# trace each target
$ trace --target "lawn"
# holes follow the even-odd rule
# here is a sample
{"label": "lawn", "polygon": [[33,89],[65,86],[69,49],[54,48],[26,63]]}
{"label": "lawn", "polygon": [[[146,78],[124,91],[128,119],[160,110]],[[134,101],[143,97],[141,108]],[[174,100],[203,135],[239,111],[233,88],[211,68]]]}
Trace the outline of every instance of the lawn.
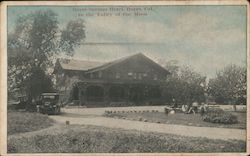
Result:
{"label": "lawn", "polygon": [[171,114],[167,115],[165,113],[161,112],[144,112],[140,113],[119,113],[105,114],[105,116],[109,117],[113,117],[126,119],[131,120],[138,120],[150,122],[157,122],[169,124],[176,124],[193,126],[208,127],[216,127],[231,128],[242,129],[246,129],[246,112],[230,112],[235,115],[236,115],[238,119],[238,123],[234,124],[223,124],[211,123],[203,121],[200,115],[201,114],[190,114],[178,113],[170,115]]}
{"label": "lawn", "polygon": [[230,140],[226,141],[220,140],[215,140],[203,138],[188,137],[166,134],[143,132],[132,130],[114,129],[102,127],[92,126],[68,125],[57,125],[40,131],[24,133],[22,134],[10,135],[8,138],[8,153],[53,153],[57,152],[64,153],[125,153],[154,152],[244,152],[246,149],[246,144],[244,141]]}
{"label": "lawn", "polygon": [[46,115],[41,114],[37,113],[12,111],[10,111],[6,114],[8,114],[7,121],[7,131],[8,135],[33,131],[43,129],[53,125],[54,123],[55,122]]}

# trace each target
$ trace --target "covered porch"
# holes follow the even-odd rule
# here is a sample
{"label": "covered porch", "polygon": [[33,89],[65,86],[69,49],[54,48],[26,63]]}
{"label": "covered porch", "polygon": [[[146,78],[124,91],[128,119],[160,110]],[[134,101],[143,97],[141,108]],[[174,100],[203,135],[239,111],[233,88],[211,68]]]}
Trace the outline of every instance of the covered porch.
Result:
{"label": "covered porch", "polygon": [[80,105],[90,107],[97,107],[118,106],[122,106],[145,105],[157,105],[164,104],[164,98],[162,95],[162,90],[160,82],[153,82],[155,83],[150,82],[146,83],[147,82],[119,82],[95,81],[86,81],[78,82],[73,85],[73,100],[77,102]]}

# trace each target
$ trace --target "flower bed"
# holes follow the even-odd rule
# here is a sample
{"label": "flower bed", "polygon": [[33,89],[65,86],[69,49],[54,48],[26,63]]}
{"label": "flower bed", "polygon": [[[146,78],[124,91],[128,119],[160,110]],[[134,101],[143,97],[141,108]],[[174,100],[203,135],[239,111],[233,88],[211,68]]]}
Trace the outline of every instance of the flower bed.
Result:
{"label": "flower bed", "polygon": [[226,112],[221,109],[211,109],[202,116],[202,119],[207,122],[216,123],[229,124],[233,124],[238,123],[237,116],[234,115],[228,112]]}
{"label": "flower bed", "polygon": [[[103,115],[103,116],[108,117],[122,119],[137,121],[146,122],[158,123],[165,124],[174,124],[191,126],[208,127],[230,128],[241,129],[246,129],[246,113],[240,112],[225,112],[223,113],[228,113],[234,116],[236,116],[237,120],[237,123],[233,124],[228,124],[205,121],[204,118],[209,115],[205,113],[202,117],[201,114],[187,114],[183,113],[167,114],[165,112],[149,111],[151,112],[143,111],[139,111],[135,112],[133,111],[129,112],[115,111],[106,111]],[[227,116],[222,117],[227,119]],[[222,119],[226,121],[228,120],[224,119]]]}

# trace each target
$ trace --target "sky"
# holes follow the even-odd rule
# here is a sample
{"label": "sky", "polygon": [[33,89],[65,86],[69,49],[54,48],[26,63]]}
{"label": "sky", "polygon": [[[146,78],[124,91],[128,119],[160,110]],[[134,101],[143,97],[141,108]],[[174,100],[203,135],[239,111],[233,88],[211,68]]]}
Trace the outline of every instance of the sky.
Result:
{"label": "sky", "polygon": [[[51,9],[58,14],[58,18],[61,27],[65,27],[68,21],[81,18],[84,19],[86,28],[86,37],[83,44],[76,50],[73,58],[79,59],[108,62],[121,57],[132,55],[138,53],[142,53],[156,61],[165,62],[163,61],[177,60],[180,65],[187,65],[192,67],[196,71],[211,78],[215,76],[217,71],[223,69],[226,65],[233,64],[241,66],[246,66],[246,57],[247,53],[246,44],[246,6],[211,6],[206,6],[122,6],[77,6],[79,7],[71,6],[9,6],[8,9],[8,32],[14,29],[16,19],[21,15],[28,14],[37,10]],[[140,13],[142,16],[135,16],[136,13]]]}

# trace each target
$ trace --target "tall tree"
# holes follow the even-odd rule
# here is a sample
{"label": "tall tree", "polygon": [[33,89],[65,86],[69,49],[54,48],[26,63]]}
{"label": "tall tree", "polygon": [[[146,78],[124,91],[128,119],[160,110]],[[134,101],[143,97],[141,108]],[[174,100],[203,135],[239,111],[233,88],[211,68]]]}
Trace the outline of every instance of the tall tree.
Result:
{"label": "tall tree", "polygon": [[210,79],[209,84],[209,94],[214,97],[215,101],[219,103],[223,103],[225,104],[230,103],[237,104],[242,103],[246,104],[246,99],[247,79],[247,69],[244,67],[242,67],[234,65],[229,65],[217,73],[216,77],[214,79]]}
{"label": "tall tree", "polygon": [[165,68],[171,72],[171,75],[167,78],[166,83],[164,91],[164,97],[165,95],[167,99],[174,99],[180,104],[189,104],[195,101],[202,102],[206,101],[205,100],[206,82],[206,77],[194,71],[191,67],[183,66],[179,66],[177,61],[170,61],[165,63]]}
{"label": "tall tree", "polygon": [[[27,80],[31,80],[35,77],[42,73],[41,70],[46,74],[48,74],[48,70],[53,64],[54,58],[59,54],[65,53],[64,54],[72,56],[74,53],[74,49],[81,44],[85,37],[85,30],[84,21],[80,19],[69,21],[65,28],[61,28],[58,19],[58,15],[51,10],[39,10],[26,15],[20,16],[16,21],[13,31],[8,32],[8,85],[9,83],[8,90],[17,87],[23,87],[27,88],[27,84]],[[35,80],[29,82],[31,86],[30,86],[28,91],[32,95],[32,89],[36,84]],[[49,82],[48,76],[44,76],[43,78]],[[42,92],[47,89],[42,87],[39,92]]]}

